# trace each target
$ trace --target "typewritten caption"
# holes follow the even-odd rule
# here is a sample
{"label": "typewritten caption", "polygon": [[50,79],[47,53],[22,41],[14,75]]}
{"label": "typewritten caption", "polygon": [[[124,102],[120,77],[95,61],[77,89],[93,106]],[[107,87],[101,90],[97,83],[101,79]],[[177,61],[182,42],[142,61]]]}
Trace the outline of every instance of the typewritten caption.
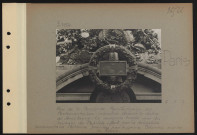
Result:
{"label": "typewritten caption", "polygon": [[56,120],[57,124],[55,125],[42,125],[34,127],[36,128],[40,128],[44,129],[48,128],[59,129],[65,129],[73,131],[77,130],[81,131],[81,130],[97,132],[107,132],[112,133],[117,132],[137,130],[139,131],[141,130],[145,131],[160,130],[166,129],[175,130],[179,130],[183,128],[179,126],[172,126],[168,125],[167,127],[162,126],[161,122],[160,115],[157,111],[152,109],[153,108],[146,107],[142,108],[123,106],[119,107],[115,106],[105,107],[107,106],[101,107],[89,107],[85,106],[75,107],[66,107],[58,106],[57,109],[57,118]]}
{"label": "typewritten caption", "polygon": [[[165,127],[160,126],[160,122],[161,120],[158,112],[154,111],[150,108],[138,108],[128,107],[124,106],[120,107],[111,106],[107,108],[105,107],[89,107],[85,106],[83,107],[77,107],[73,108],[69,107],[57,107],[57,124],[56,128],[77,129],[89,129],[94,130],[98,132],[119,132],[123,130],[128,130],[137,129],[135,130],[145,129],[149,130],[156,129],[162,129]],[[166,127],[166,128],[177,129],[181,129],[181,127]]]}
{"label": "typewritten caption", "polygon": [[88,107],[86,106],[82,108],[74,108],[75,110],[73,113],[73,109],[69,108],[59,107],[57,108],[58,112],[58,119],[57,117],[58,124],[58,128],[76,128],[95,129],[99,131],[104,129],[105,132],[117,132],[121,129],[136,129],[145,128],[149,129],[156,128],[163,128],[158,126],[160,122],[159,114],[155,112],[149,111],[152,109],[148,108],[143,109],[139,108],[119,107],[115,107],[111,106],[110,108],[100,107]]}

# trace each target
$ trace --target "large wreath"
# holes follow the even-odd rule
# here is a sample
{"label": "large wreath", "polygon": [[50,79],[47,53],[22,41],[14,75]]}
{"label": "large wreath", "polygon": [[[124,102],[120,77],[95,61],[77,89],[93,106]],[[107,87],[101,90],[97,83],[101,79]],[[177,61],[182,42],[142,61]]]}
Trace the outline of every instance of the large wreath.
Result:
{"label": "large wreath", "polygon": [[[92,56],[89,63],[89,75],[91,79],[99,88],[104,89],[110,92],[115,92],[123,90],[129,88],[133,83],[137,76],[137,65],[135,56],[127,49],[125,47],[118,45],[106,45],[106,46],[99,48]],[[97,72],[97,66],[102,57],[106,54],[112,52],[116,52],[125,60],[126,60],[128,65],[127,70],[127,75],[125,81],[119,84],[113,85],[110,84],[103,81],[98,77]]]}

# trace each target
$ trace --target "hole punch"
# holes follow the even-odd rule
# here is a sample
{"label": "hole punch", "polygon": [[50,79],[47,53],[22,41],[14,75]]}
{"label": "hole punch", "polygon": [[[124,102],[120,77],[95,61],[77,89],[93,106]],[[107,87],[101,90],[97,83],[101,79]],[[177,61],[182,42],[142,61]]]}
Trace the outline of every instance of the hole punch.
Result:
{"label": "hole punch", "polygon": [[10,93],[10,89],[7,89],[7,93]]}
{"label": "hole punch", "polygon": [[12,104],[9,102],[7,102],[7,106],[10,106]]}
{"label": "hole punch", "polygon": [[10,49],[10,46],[8,45],[5,47],[8,49]]}
{"label": "hole punch", "polygon": [[7,32],[7,35],[11,35],[11,32]]}

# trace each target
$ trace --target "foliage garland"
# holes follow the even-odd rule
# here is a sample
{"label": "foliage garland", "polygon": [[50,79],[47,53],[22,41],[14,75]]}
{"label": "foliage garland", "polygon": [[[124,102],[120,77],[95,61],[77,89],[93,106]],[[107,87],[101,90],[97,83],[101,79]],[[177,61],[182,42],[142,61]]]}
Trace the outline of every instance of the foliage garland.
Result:
{"label": "foliage garland", "polygon": [[[99,48],[93,55],[90,60],[89,65],[89,75],[91,79],[99,88],[109,90],[107,91],[114,93],[112,92],[117,92],[125,89],[131,86],[132,84],[135,80],[137,76],[137,65],[135,56],[127,49],[125,47],[118,45],[106,45],[106,46]],[[105,82],[100,79],[97,75],[97,70],[96,68],[101,57],[105,54],[112,52],[116,52],[121,55],[125,56],[125,60],[127,61],[129,67],[128,74],[125,81],[122,83],[116,85],[112,85]]]}

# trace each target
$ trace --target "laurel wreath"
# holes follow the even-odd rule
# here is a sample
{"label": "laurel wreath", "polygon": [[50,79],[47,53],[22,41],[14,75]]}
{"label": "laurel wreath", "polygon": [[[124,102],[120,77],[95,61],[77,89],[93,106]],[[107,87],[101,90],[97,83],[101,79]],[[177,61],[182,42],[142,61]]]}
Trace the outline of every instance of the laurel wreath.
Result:
{"label": "laurel wreath", "polygon": [[[137,76],[137,65],[135,56],[127,49],[125,47],[118,45],[106,45],[106,46],[99,48],[92,56],[89,63],[89,74],[90,78],[100,89],[104,89],[110,92],[117,92],[128,88],[131,87]],[[128,65],[127,76],[125,81],[121,83],[116,85],[112,85],[105,82],[100,79],[97,75],[97,66],[99,62],[103,55],[111,52],[117,52],[120,56],[124,56],[125,61],[126,60]]]}

